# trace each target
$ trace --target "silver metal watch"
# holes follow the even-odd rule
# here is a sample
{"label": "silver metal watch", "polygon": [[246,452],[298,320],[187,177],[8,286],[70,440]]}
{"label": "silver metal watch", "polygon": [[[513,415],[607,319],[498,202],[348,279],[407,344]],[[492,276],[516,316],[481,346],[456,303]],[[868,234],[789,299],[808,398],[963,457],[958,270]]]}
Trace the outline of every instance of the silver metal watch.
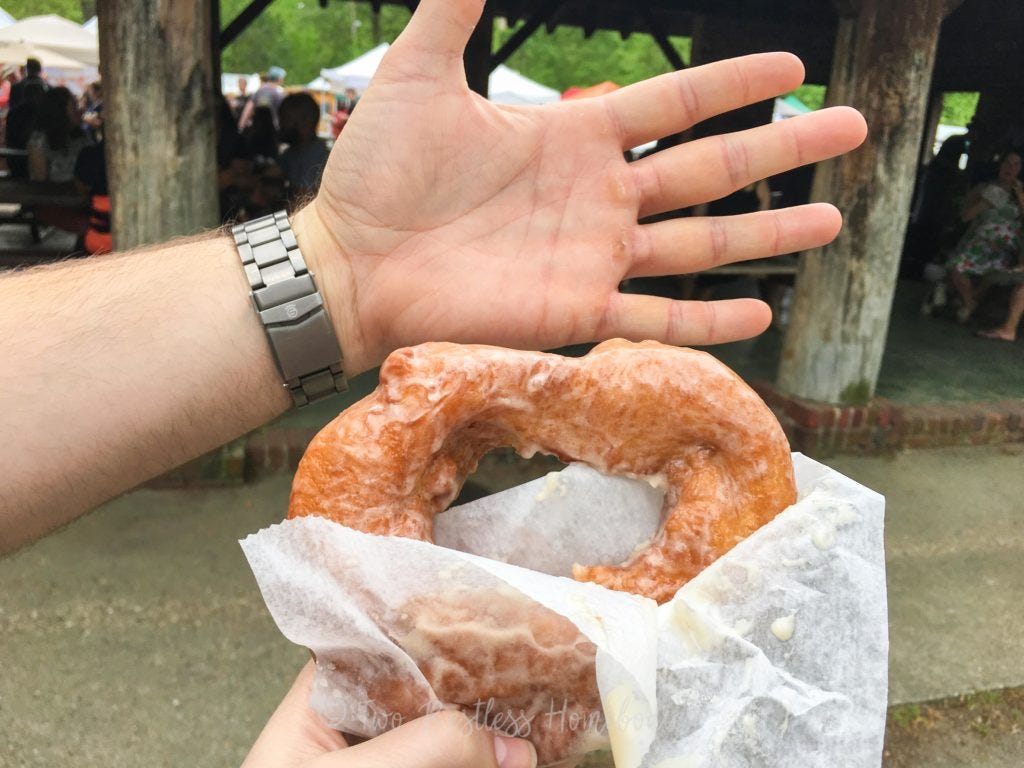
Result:
{"label": "silver metal watch", "polygon": [[281,211],[231,227],[252,293],[255,309],[264,325],[275,359],[296,406],[302,406],[347,389],[341,350],[321,296],[300,252],[286,212]]}

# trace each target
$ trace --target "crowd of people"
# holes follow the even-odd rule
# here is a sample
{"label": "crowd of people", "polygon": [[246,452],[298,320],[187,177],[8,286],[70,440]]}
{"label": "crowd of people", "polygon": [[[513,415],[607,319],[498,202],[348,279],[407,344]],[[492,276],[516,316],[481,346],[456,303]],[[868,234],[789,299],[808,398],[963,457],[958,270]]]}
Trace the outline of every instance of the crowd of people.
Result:
{"label": "crowd of people", "polygon": [[[78,237],[77,251],[93,254],[111,251],[110,202],[104,159],[102,83],[96,80],[78,97],[65,87],[49,85],[40,61],[30,58],[22,68],[8,68],[5,75],[7,103],[3,132],[4,146],[14,151],[7,158],[9,176],[16,179],[60,185],[83,196],[82,209],[53,206],[36,206],[33,213],[40,223],[73,233]],[[231,101],[219,95],[216,116],[216,141],[222,221],[245,221],[291,205],[315,195],[330,148],[318,134],[321,106],[305,91],[287,92],[282,83],[287,73],[279,67],[271,67],[251,95],[242,79],[239,94]],[[347,116],[358,97],[352,91],[338,99],[339,112]],[[338,121],[335,138],[345,123]]]}
{"label": "crowd of people", "polygon": [[78,96],[65,86],[51,86],[45,78],[41,62],[31,57],[23,67],[6,69],[7,101],[4,117],[4,145],[15,152],[6,158],[10,177],[62,186],[78,192],[86,202],[81,209],[52,206],[36,206],[34,212],[38,221],[78,235],[80,250],[92,253],[109,252],[112,247],[110,229],[110,203],[103,153],[103,99],[101,82],[93,82]]}
{"label": "crowd of people", "polygon": [[329,151],[328,143],[317,133],[322,111],[320,105],[307,91],[288,92],[282,84],[287,73],[279,67],[272,67],[261,78],[260,86],[250,95],[245,78],[239,79],[239,92],[232,100],[220,95],[216,120],[218,175],[222,218],[226,221],[246,221],[295,204],[316,194]]}

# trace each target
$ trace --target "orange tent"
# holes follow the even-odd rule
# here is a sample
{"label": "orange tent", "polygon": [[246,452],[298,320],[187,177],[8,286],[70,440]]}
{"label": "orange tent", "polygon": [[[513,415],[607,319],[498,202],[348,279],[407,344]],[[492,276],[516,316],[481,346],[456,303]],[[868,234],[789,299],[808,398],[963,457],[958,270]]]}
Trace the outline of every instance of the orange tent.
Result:
{"label": "orange tent", "polygon": [[611,81],[606,81],[589,87],[584,88],[573,86],[566,90],[561,96],[562,100],[585,98],[603,95],[618,89],[620,86]]}

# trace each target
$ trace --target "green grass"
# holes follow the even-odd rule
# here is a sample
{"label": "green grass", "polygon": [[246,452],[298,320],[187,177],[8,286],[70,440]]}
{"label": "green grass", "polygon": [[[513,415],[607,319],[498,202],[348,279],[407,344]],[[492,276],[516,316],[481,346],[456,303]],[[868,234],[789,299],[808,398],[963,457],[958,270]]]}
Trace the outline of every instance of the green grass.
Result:
{"label": "green grass", "polygon": [[900,726],[905,727],[909,726],[921,718],[921,708],[918,703],[901,705],[891,708],[889,714],[893,722]]}

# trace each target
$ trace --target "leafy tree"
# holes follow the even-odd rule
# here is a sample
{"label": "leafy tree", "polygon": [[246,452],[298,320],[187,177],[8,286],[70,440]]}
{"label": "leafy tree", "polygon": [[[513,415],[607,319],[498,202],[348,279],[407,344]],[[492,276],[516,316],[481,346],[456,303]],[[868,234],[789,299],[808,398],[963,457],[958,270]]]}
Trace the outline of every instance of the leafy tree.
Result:
{"label": "leafy tree", "polygon": [[4,10],[17,19],[22,19],[29,16],[56,14],[79,23],[84,22],[89,17],[83,17],[82,3],[78,0],[5,0],[2,4]]}
{"label": "leafy tree", "polygon": [[[534,80],[562,91],[572,86],[586,87],[608,80],[624,85],[670,71],[671,66],[651,36],[637,33],[622,40],[618,33],[609,31],[597,31],[588,39],[578,27],[558,27],[551,33],[539,29],[508,59],[508,65]],[[492,49],[496,50],[518,31],[519,25],[502,30],[497,28]],[[670,38],[685,63],[690,59],[690,38]]]}
{"label": "leafy tree", "polygon": [[810,84],[805,84],[800,86],[792,92],[801,102],[813,110],[821,109],[824,105],[826,96],[826,86]]}
{"label": "leafy tree", "polygon": [[[296,84],[308,82],[318,76],[321,68],[336,66],[352,59],[382,42],[393,42],[408,21],[410,14],[406,8],[386,4],[381,10],[379,18],[380,40],[374,40],[375,23],[370,5],[362,2],[332,2],[324,9],[314,0],[290,0],[271,4],[222,54],[222,69],[226,72],[245,72],[264,71],[272,65],[282,66],[288,73],[286,83]],[[222,25],[226,26],[248,4],[249,0],[221,0]]]}
{"label": "leafy tree", "polygon": [[941,123],[954,126],[966,126],[974,116],[979,100],[979,92],[948,92],[943,94],[943,105]]}

